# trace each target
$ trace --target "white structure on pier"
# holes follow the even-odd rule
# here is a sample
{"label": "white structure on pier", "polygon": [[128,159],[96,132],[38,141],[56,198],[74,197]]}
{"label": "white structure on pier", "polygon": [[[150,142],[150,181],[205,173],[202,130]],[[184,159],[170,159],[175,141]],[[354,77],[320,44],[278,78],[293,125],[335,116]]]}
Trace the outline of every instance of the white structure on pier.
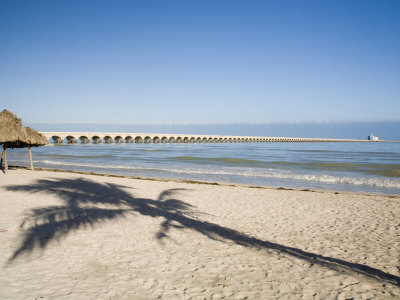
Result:
{"label": "white structure on pier", "polygon": [[41,132],[46,138],[54,143],[61,143],[65,142],[69,144],[74,144],[79,142],[83,144],[92,143],[96,144],[101,143],[256,143],[279,142],[353,142],[368,141],[366,140],[336,139],[312,138],[271,137],[247,136],[233,136],[211,135],[174,134],[158,134],[136,133],[118,133],[96,132]]}
{"label": "white structure on pier", "polygon": [[375,137],[372,133],[368,136],[368,140],[371,141],[379,141],[379,139],[376,135]]}

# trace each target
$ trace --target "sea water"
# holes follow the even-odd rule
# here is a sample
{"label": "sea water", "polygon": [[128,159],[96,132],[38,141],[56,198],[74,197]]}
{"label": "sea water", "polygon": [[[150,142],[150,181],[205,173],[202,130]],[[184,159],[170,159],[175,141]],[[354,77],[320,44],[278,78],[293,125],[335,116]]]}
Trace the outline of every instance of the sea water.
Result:
{"label": "sea water", "polygon": [[[371,193],[400,194],[400,143],[279,143],[195,144],[73,144],[50,145],[38,148],[32,148],[34,165],[38,167],[148,177],[154,177],[234,183],[263,186],[362,192]],[[29,166],[28,154],[26,149],[7,151],[9,164]]]}

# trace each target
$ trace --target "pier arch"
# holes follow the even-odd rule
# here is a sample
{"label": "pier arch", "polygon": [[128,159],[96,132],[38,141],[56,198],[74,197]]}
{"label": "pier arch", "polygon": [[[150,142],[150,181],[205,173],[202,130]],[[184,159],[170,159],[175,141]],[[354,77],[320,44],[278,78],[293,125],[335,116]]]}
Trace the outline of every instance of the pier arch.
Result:
{"label": "pier arch", "polygon": [[122,136],[116,136],[114,140],[116,144],[117,143],[123,143],[124,139],[123,140]]}
{"label": "pier arch", "polygon": [[143,143],[143,140],[141,136],[136,136],[135,139],[135,143]]}
{"label": "pier arch", "polygon": [[93,136],[92,138],[93,144],[100,144],[101,142],[101,138],[98,136]]}
{"label": "pier arch", "polygon": [[113,140],[111,136],[104,136],[104,138],[103,139],[105,144],[109,144],[113,143]]}
{"label": "pier arch", "polygon": [[86,136],[81,136],[77,139],[79,139],[81,144],[88,144],[90,141],[88,137]]}
{"label": "pier arch", "polygon": [[58,144],[62,143],[63,140],[58,136],[55,135],[51,137],[51,141],[52,140],[54,144]]}
{"label": "pier arch", "polygon": [[67,136],[66,139],[67,140],[67,144],[76,144],[77,142],[76,138],[73,136]]}
{"label": "pier arch", "polygon": [[125,142],[128,143],[133,143],[133,139],[132,136],[126,136],[125,138]]}

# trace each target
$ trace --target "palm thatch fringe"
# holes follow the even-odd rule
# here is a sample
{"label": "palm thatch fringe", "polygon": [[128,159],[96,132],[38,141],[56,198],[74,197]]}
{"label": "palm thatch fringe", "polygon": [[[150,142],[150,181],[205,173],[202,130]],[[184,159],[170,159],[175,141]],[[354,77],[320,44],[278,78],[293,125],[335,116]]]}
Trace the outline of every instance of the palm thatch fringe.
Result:
{"label": "palm thatch fringe", "polygon": [[26,139],[28,138],[24,128],[20,119],[16,115],[11,112],[7,110],[3,110],[0,114],[0,143],[3,147],[4,172],[6,173],[8,170],[6,151],[7,148],[18,148],[22,146],[29,141]]}
{"label": "palm thatch fringe", "polygon": [[[8,169],[6,153],[6,148],[28,148],[29,156],[30,160],[31,170],[33,170],[33,167],[31,151],[31,147],[36,147],[46,145],[48,144],[48,141],[45,136],[44,136],[35,130],[29,127],[24,128],[21,120],[16,115],[11,112],[7,110],[3,110],[0,114],[0,143],[3,147],[3,150],[1,160],[4,164],[4,168],[5,174]],[[0,163],[0,168],[2,167],[2,163]]]}
{"label": "palm thatch fringe", "polygon": [[25,130],[28,138],[26,144],[32,147],[36,147],[43,146],[49,144],[49,143],[46,137],[34,129],[29,127],[25,127]]}
{"label": "palm thatch fringe", "polygon": [[20,119],[16,115],[11,112],[7,110],[3,110],[0,114],[0,145],[6,148],[20,148],[23,144],[28,142],[28,138],[25,130]]}

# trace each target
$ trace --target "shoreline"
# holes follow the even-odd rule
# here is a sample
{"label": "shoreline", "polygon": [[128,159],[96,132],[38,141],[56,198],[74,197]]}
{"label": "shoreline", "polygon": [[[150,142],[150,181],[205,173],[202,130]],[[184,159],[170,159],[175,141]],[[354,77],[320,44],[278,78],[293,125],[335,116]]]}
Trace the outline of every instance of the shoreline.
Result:
{"label": "shoreline", "polygon": [[[343,194],[371,196],[385,196],[391,198],[400,198],[400,195],[394,194],[375,193],[359,192],[336,190],[332,190],[300,188],[294,188],[282,186],[265,186],[245,184],[224,182],[212,181],[195,180],[187,179],[169,178],[155,177],[145,177],[129,175],[114,174],[110,173],[106,173],[87,171],[68,170],[62,169],[58,169],[35,167],[35,171],[44,171],[61,173],[65,172],[66,173],[98,176],[120,178],[154,181],[163,182],[171,182],[193,184],[213,185],[218,186],[237,187],[241,187],[257,189],[278,190],[282,190],[303,192],[324,193]],[[18,166],[12,165],[8,168],[14,169],[29,170],[29,168],[25,166]]]}

